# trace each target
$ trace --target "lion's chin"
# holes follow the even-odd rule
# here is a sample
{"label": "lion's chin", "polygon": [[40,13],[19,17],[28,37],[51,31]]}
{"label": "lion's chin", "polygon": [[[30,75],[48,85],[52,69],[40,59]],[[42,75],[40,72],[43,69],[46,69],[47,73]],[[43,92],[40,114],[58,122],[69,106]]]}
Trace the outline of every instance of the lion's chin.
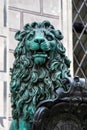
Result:
{"label": "lion's chin", "polygon": [[40,65],[44,64],[45,63],[47,58],[47,54],[35,54],[34,56],[33,54],[34,63]]}

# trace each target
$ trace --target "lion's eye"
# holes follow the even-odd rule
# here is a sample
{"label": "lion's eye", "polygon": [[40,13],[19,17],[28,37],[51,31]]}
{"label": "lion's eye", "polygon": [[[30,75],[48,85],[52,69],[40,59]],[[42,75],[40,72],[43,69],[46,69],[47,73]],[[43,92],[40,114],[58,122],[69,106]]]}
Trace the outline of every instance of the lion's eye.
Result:
{"label": "lion's eye", "polygon": [[48,41],[52,41],[53,40],[53,36],[49,35],[46,36],[46,37]]}
{"label": "lion's eye", "polygon": [[32,41],[31,40],[33,39],[34,35],[35,34],[30,34],[28,38],[28,40]]}

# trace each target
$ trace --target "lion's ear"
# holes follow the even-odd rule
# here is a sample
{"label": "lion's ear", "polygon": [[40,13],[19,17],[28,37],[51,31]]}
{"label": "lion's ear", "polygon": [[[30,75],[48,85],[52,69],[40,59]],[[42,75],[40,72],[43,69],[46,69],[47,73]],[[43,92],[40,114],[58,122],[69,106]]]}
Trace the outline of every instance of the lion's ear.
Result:
{"label": "lion's ear", "polygon": [[23,41],[22,40],[24,37],[26,33],[25,31],[19,31],[21,30],[17,31],[17,33],[15,35],[15,39],[19,41]]}
{"label": "lion's ear", "polygon": [[64,38],[60,30],[56,30],[55,32],[55,36],[59,39],[57,40],[62,40]]}

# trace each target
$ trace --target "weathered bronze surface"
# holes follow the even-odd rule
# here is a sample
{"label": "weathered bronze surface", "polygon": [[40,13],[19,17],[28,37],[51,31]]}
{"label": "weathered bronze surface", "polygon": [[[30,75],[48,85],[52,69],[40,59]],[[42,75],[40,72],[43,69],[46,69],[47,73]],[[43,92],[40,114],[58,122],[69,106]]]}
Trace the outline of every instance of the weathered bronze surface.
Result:
{"label": "weathered bronze surface", "polygon": [[60,30],[56,30],[52,24],[48,21],[42,21],[44,22],[40,23],[35,22],[31,24],[26,24],[23,29],[23,30],[17,32],[15,36],[15,39],[19,41],[19,42],[14,52],[15,60],[13,66],[11,70],[11,75],[10,90],[11,94],[12,114],[13,120],[11,125],[10,130],[87,130],[87,90],[85,87],[85,80],[81,78],[77,77],[71,78],[69,69],[70,65],[70,61],[69,60],[65,54],[65,49],[61,41],[63,38],[63,36]]}
{"label": "weathered bronze surface", "polygon": [[56,30],[52,24],[48,21],[44,21],[41,23],[34,22],[31,24],[26,24],[23,29],[23,30],[17,32],[15,36],[15,39],[19,41],[19,42],[14,52],[15,60],[13,66],[11,70],[11,76],[10,89],[11,95],[12,113],[13,121],[11,125],[10,130],[32,130],[32,123],[34,118],[34,114],[37,106],[41,101],[49,99],[55,99],[57,96],[56,92],[55,92],[59,87],[65,89],[63,90],[68,90],[69,86],[70,85],[63,85],[62,83],[62,79],[66,77],[70,76],[70,72],[68,68],[70,67],[70,63],[69,59],[65,55],[65,49],[61,41],[63,38],[63,36],[60,30]]}

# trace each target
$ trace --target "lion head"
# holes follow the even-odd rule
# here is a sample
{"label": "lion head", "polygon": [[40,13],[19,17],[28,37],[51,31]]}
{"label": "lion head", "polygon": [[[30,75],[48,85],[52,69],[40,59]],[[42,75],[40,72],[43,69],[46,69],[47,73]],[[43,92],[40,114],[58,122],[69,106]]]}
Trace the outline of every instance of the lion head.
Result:
{"label": "lion head", "polygon": [[35,110],[36,107],[39,102],[46,99],[54,99],[56,96],[55,91],[58,87],[62,87],[67,90],[68,88],[62,85],[61,79],[65,77],[70,76],[70,72],[68,68],[70,67],[70,62],[65,54],[65,49],[61,41],[63,39],[63,35],[62,34],[59,30],[55,30],[54,26],[48,21],[44,21],[41,23],[34,22],[30,25],[31,24],[26,24],[23,29],[23,30],[17,32],[15,36],[15,39],[19,41],[19,42],[14,52],[15,60],[13,66],[11,70],[11,76],[10,89],[11,93],[12,111],[13,119],[21,117],[25,120],[29,120],[32,121]]}

